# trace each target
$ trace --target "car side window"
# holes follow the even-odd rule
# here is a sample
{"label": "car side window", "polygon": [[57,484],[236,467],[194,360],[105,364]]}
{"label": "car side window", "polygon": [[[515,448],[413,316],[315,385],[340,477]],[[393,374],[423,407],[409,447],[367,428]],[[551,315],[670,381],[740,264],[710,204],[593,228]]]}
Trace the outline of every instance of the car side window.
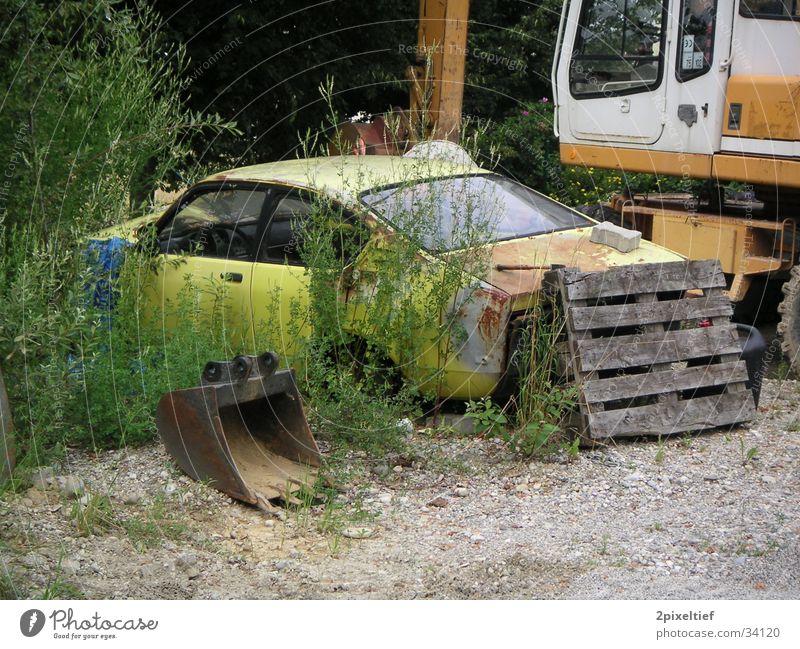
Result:
{"label": "car side window", "polygon": [[296,194],[286,194],[279,198],[261,240],[257,256],[257,261],[280,263],[288,263],[292,265],[303,265],[300,253],[301,235],[304,220],[311,215],[311,203],[306,198]]}
{"label": "car side window", "polygon": [[174,216],[158,235],[159,243],[162,251],[170,254],[189,253],[207,257],[227,258],[245,261],[252,260],[256,233],[266,198],[266,191],[258,188],[232,188],[223,186],[193,193],[179,203]]}
{"label": "car side window", "polygon": [[350,263],[361,251],[369,238],[369,230],[363,222],[337,202],[306,193],[291,192],[274,197],[274,209],[261,235],[256,258],[262,262],[307,266],[307,256],[316,252],[304,248],[304,237],[311,231],[314,241],[312,247],[320,245],[332,251],[345,264]]}

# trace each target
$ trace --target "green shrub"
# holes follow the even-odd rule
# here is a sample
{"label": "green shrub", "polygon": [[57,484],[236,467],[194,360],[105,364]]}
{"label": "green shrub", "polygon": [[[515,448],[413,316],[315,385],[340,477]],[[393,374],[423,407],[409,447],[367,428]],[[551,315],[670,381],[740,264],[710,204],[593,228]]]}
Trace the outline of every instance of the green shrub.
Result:
{"label": "green shrub", "polygon": [[[186,62],[182,52],[160,41],[158,17],[141,1],[134,10],[112,1],[64,3],[54,10],[48,3],[11,0],[0,7],[6,31],[0,45],[3,61],[0,73],[7,91],[0,112],[0,160],[5,165],[0,203],[0,299],[4,307],[0,322],[0,357],[17,430],[20,461],[33,454],[35,465],[65,441],[107,446],[149,438],[154,430],[146,412],[162,383],[142,377],[157,375],[136,369],[158,364],[159,354],[187,354],[185,348],[163,349],[160,340],[142,341],[127,292],[134,289],[123,282],[119,323],[109,331],[101,315],[88,304],[86,289],[93,279],[83,257],[88,234],[131,217],[143,208],[147,194],[188,160],[194,135],[233,129],[218,118],[192,114],[182,107],[180,96]],[[187,372],[197,379],[194,365]]]}
{"label": "green shrub", "polygon": [[[71,414],[75,425],[69,440],[96,448],[143,443],[155,435],[154,413],[159,399],[166,391],[197,386],[203,367],[210,358],[223,359],[233,356],[220,314],[225,310],[226,299],[223,286],[216,287],[215,308],[208,312],[197,302],[198,290],[189,279],[178,297],[178,303],[155,307],[147,302],[147,293],[153,290],[151,283],[158,280],[154,270],[158,262],[144,252],[129,248],[119,278],[114,282],[115,302],[112,314],[96,311],[93,326],[84,338],[84,352],[80,358],[80,367],[73,370],[73,382],[83,397]],[[176,324],[164,329],[154,324],[165,320]]]}
{"label": "green shrub", "polygon": [[475,433],[481,435],[502,436],[506,434],[509,422],[509,418],[506,414],[505,409],[500,407],[492,401],[491,397],[486,397],[478,402],[470,401],[466,410],[466,416],[473,420]]}
{"label": "green shrub", "polygon": [[[516,451],[527,456],[541,456],[555,449],[566,418],[571,410],[577,406],[577,387],[562,383],[558,357],[558,343],[562,336],[563,321],[553,309],[551,304],[545,308],[537,307],[529,314],[530,322],[516,356],[519,377],[518,388],[507,404],[502,407],[487,397],[477,402],[470,402],[466,414],[475,424],[476,432],[501,438]],[[567,447],[568,454],[576,452],[577,445]]]}
{"label": "green shrub", "polygon": [[554,302],[549,301],[534,308],[530,318],[530,327],[527,331],[519,355],[520,384],[518,393],[515,397],[515,444],[520,451],[527,455],[535,455],[551,450],[554,436],[562,430],[565,417],[577,404],[577,386],[561,383],[562,372],[559,362],[559,343],[563,338],[564,319],[558,311]]}

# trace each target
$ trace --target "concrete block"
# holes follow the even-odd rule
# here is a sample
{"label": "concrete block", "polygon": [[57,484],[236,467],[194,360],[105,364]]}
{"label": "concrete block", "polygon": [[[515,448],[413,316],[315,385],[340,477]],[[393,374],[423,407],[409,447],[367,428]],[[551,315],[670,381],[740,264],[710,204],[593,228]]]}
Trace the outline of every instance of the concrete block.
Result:
{"label": "concrete block", "polygon": [[641,232],[624,228],[608,222],[602,222],[592,228],[591,236],[590,240],[595,243],[607,245],[612,247],[624,253],[629,252],[638,248],[641,241]]}

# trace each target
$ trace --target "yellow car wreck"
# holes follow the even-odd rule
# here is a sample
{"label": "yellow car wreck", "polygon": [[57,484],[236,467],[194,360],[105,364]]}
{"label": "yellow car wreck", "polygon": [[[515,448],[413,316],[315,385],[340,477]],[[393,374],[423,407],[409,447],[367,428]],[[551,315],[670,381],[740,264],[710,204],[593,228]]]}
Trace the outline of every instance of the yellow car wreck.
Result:
{"label": "yellow car wreck", "polygon": [[[315,278],[335,292],[337,318],[332,324],[346,337],[379,346],[407,379],[413,380],[424,394],[475,400],[508,388],[507,366],[531,309],[535,306],[544,272],[555,264],[597,272],[613,266],[681,260],[678,255],[644,240],[629,252],[590,240],[595,221],[519,183],[475,165],[422,158],[391,156],[346,156],[290,160],[246,167],[215,174],[191,187],[165,212],[104,231],[101,235],[135,237],[145,224],[154,224],[162,263],[147,296],[155,307],[173,304],[189,282],[203,308],[212,309],[220,285],[224,285],[226,324],[235,352],[255,354],[271,348],[286,362],[297,361],[299,344],[319,323],[308,308]],[[317,264],[322,242],[341,263],[337,277],[328,277],[331,265]],[[336,235],[310,246],[311,222]]]}

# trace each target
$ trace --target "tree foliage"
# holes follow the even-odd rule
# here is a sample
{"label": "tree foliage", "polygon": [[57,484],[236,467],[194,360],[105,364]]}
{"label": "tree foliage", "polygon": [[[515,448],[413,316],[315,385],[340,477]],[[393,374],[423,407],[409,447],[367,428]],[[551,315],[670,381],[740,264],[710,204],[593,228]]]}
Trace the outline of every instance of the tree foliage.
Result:
{"label": "tree foliage", "polygon": [[265,0],[240,3],[234,6],[203,0],[178,5],[167,0],[155,0],[154,5],[164,18],[161,30],[167,40],[183,43],[191,61],[184,80],[185,99],[193,110],[211,110],[237,122],[244,134],[241,138],[227,134],[209,143],[203,158],[231,166],[296,156],[299,135],[318,126],[326,108],[317,88],[328,77],[336,78],[338,92],[334,99],[337,112],[345,117],[360,112],[381,113],[391,105],[408,106],[405,69],[410,59],[405,52],[416,44],[418,7],[415,1],[375,0],[367,3],[326,0]]}
{"label": "tree foliage", "polygon": [[518,114],[526,104],[551,96],[550,72],[554,50],[554,38],[560,18],[561,0],[535,0],[531,2],[516,0],[483,0],[471,3],[465,80],[464,113],[470,116],[498,121],[511,114]]}
{"label": "tree foliage", "polygon": [[86,385],[80,379],[80,360],[108,347],[108,328],[93,310],[89,295],[99,272],[88,270],[85,255],[86,237],[101,228],[132,217],[139,208],[137,196],[148,195],[153,187],[187,164],[194,136],[231,131],[231,125],[214,116],[206,117],[181,105],[180,86],[185,56],[179,44],[166,48],[159,35],[157,17],[144,4],[132,11],[116,1],[47,3],[42,0],[2,0],[0,14],[5,30],[0,38],[0,74],[4,90],[0,104],[0,288],[0,356],[23,452],[32,448],[34,439],[48,447],[86,424]]}
{"label": "tree foliage", "polygon": [[[317,88],[328,77],[336,79],[335,110],[345,118],[363,112],[367,114],[382,113],[392,106],[406,108],[409,104],[409,83],[406,77],[407,66],[419,63],[415,55],[419,9],[418,0],[377,0],[366,4],[341,0],[278,0],[241,3],[233,7],[205,0],[179,5],[167,0],[156,0],[155,5],[165,20],[160,30],[168,42],[182,42],[191,60],[184,83],[185,98],[194,110],[212,110],[238,123],[245,134],[241,139],[227,135],[209,143],[203,157],[230,166],[296,156],[299,135],[317,127],[326,109]],[[549,74],[553,51],[552,43],[560,15],[560,0],[484,0],[471,2],[466,59],[464,115],[499,121],[528,103],[550,95]]]}

